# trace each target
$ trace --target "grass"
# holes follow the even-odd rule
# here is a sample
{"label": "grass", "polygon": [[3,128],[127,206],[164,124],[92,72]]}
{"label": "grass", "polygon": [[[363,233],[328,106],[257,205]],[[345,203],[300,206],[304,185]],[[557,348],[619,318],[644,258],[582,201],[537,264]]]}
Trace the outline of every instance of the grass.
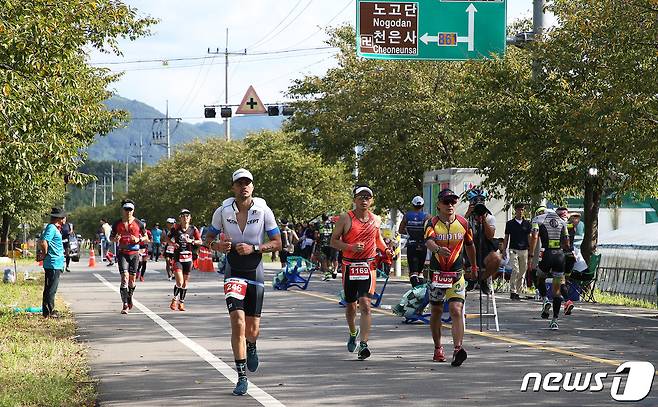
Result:
{"label": "grass", "polygon": [[601,304],[612,305],[619,305],[651,309],[658,309],[658,304],[642,300],[632,298],[616,294],[612,294],[600,291],[601,290],[596,289],[594,295],[597,302]]}
{"label": "grass", "polygon": [[0,377],[0,406],[94,406],[96,398],[96,383],[90,378],[85,346],[75,341],[75,322],[71,313],[65,310],[61,301],[57,301],[56,307],[60,312],[60,319],[45,319],[39,314],[13,313],[13,307],[25,308],[32,306],[40,306],[43,287],[43,274],[35,281],[24,281],[21,274],[15,284],[1,284],[0,309]]}

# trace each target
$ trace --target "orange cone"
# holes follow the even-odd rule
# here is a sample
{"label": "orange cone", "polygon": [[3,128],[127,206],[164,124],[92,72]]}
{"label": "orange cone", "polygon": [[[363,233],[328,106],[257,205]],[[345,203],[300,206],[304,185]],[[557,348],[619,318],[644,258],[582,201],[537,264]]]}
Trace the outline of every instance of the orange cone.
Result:
{"label": "orange cone", "polygon": [[88,267],[92,268],[96,266],[95,253],[93,249],[90,250],[90,255],[89,260]]}

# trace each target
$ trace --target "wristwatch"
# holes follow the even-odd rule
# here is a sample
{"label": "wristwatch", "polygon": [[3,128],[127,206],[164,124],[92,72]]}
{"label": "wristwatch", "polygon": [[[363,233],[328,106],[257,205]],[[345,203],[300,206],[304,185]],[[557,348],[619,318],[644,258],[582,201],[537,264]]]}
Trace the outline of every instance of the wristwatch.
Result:
{"label": "wristwatch", "polygon": [[259,253],[260,251],[260,246],[258,245],[253,245],[253,250],[255,253]]}

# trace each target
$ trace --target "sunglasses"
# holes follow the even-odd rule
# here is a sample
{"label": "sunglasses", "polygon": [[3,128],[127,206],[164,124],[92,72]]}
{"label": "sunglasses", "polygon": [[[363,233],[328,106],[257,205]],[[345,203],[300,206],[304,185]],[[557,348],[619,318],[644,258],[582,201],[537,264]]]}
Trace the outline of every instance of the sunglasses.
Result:
{"label": "sunglasses", "polygon": [[457,204],[457,200],[453,198],[448,198],[446,199],[442,199],[441,202],[442,203],[446,205],[453,205],[453,206]]}
{"label": "sunglasses", "polygon": [[129,212],[134,210],[131,208],[123,208],[123,210]]}
{"label": "sunglasses", "polygon": [[366,201],[372,199],[372,196],[368,195],[359,195],[354,198],[358,200],[362,200]]}

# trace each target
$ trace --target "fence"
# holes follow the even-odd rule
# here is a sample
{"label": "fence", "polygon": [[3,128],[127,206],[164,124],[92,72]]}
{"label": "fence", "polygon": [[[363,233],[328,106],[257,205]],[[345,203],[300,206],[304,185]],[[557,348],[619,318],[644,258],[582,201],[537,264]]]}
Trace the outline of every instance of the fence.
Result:
{"label": "fence", "polygon": [[597,287],[602,291],[613,294],[617,294],[658,304],[658,289],[657,285],[658,275],[658,246],[629,245],[615,244],[604,244],[598,246],[598,252],[602,254],[600,266],[599,264]]}

